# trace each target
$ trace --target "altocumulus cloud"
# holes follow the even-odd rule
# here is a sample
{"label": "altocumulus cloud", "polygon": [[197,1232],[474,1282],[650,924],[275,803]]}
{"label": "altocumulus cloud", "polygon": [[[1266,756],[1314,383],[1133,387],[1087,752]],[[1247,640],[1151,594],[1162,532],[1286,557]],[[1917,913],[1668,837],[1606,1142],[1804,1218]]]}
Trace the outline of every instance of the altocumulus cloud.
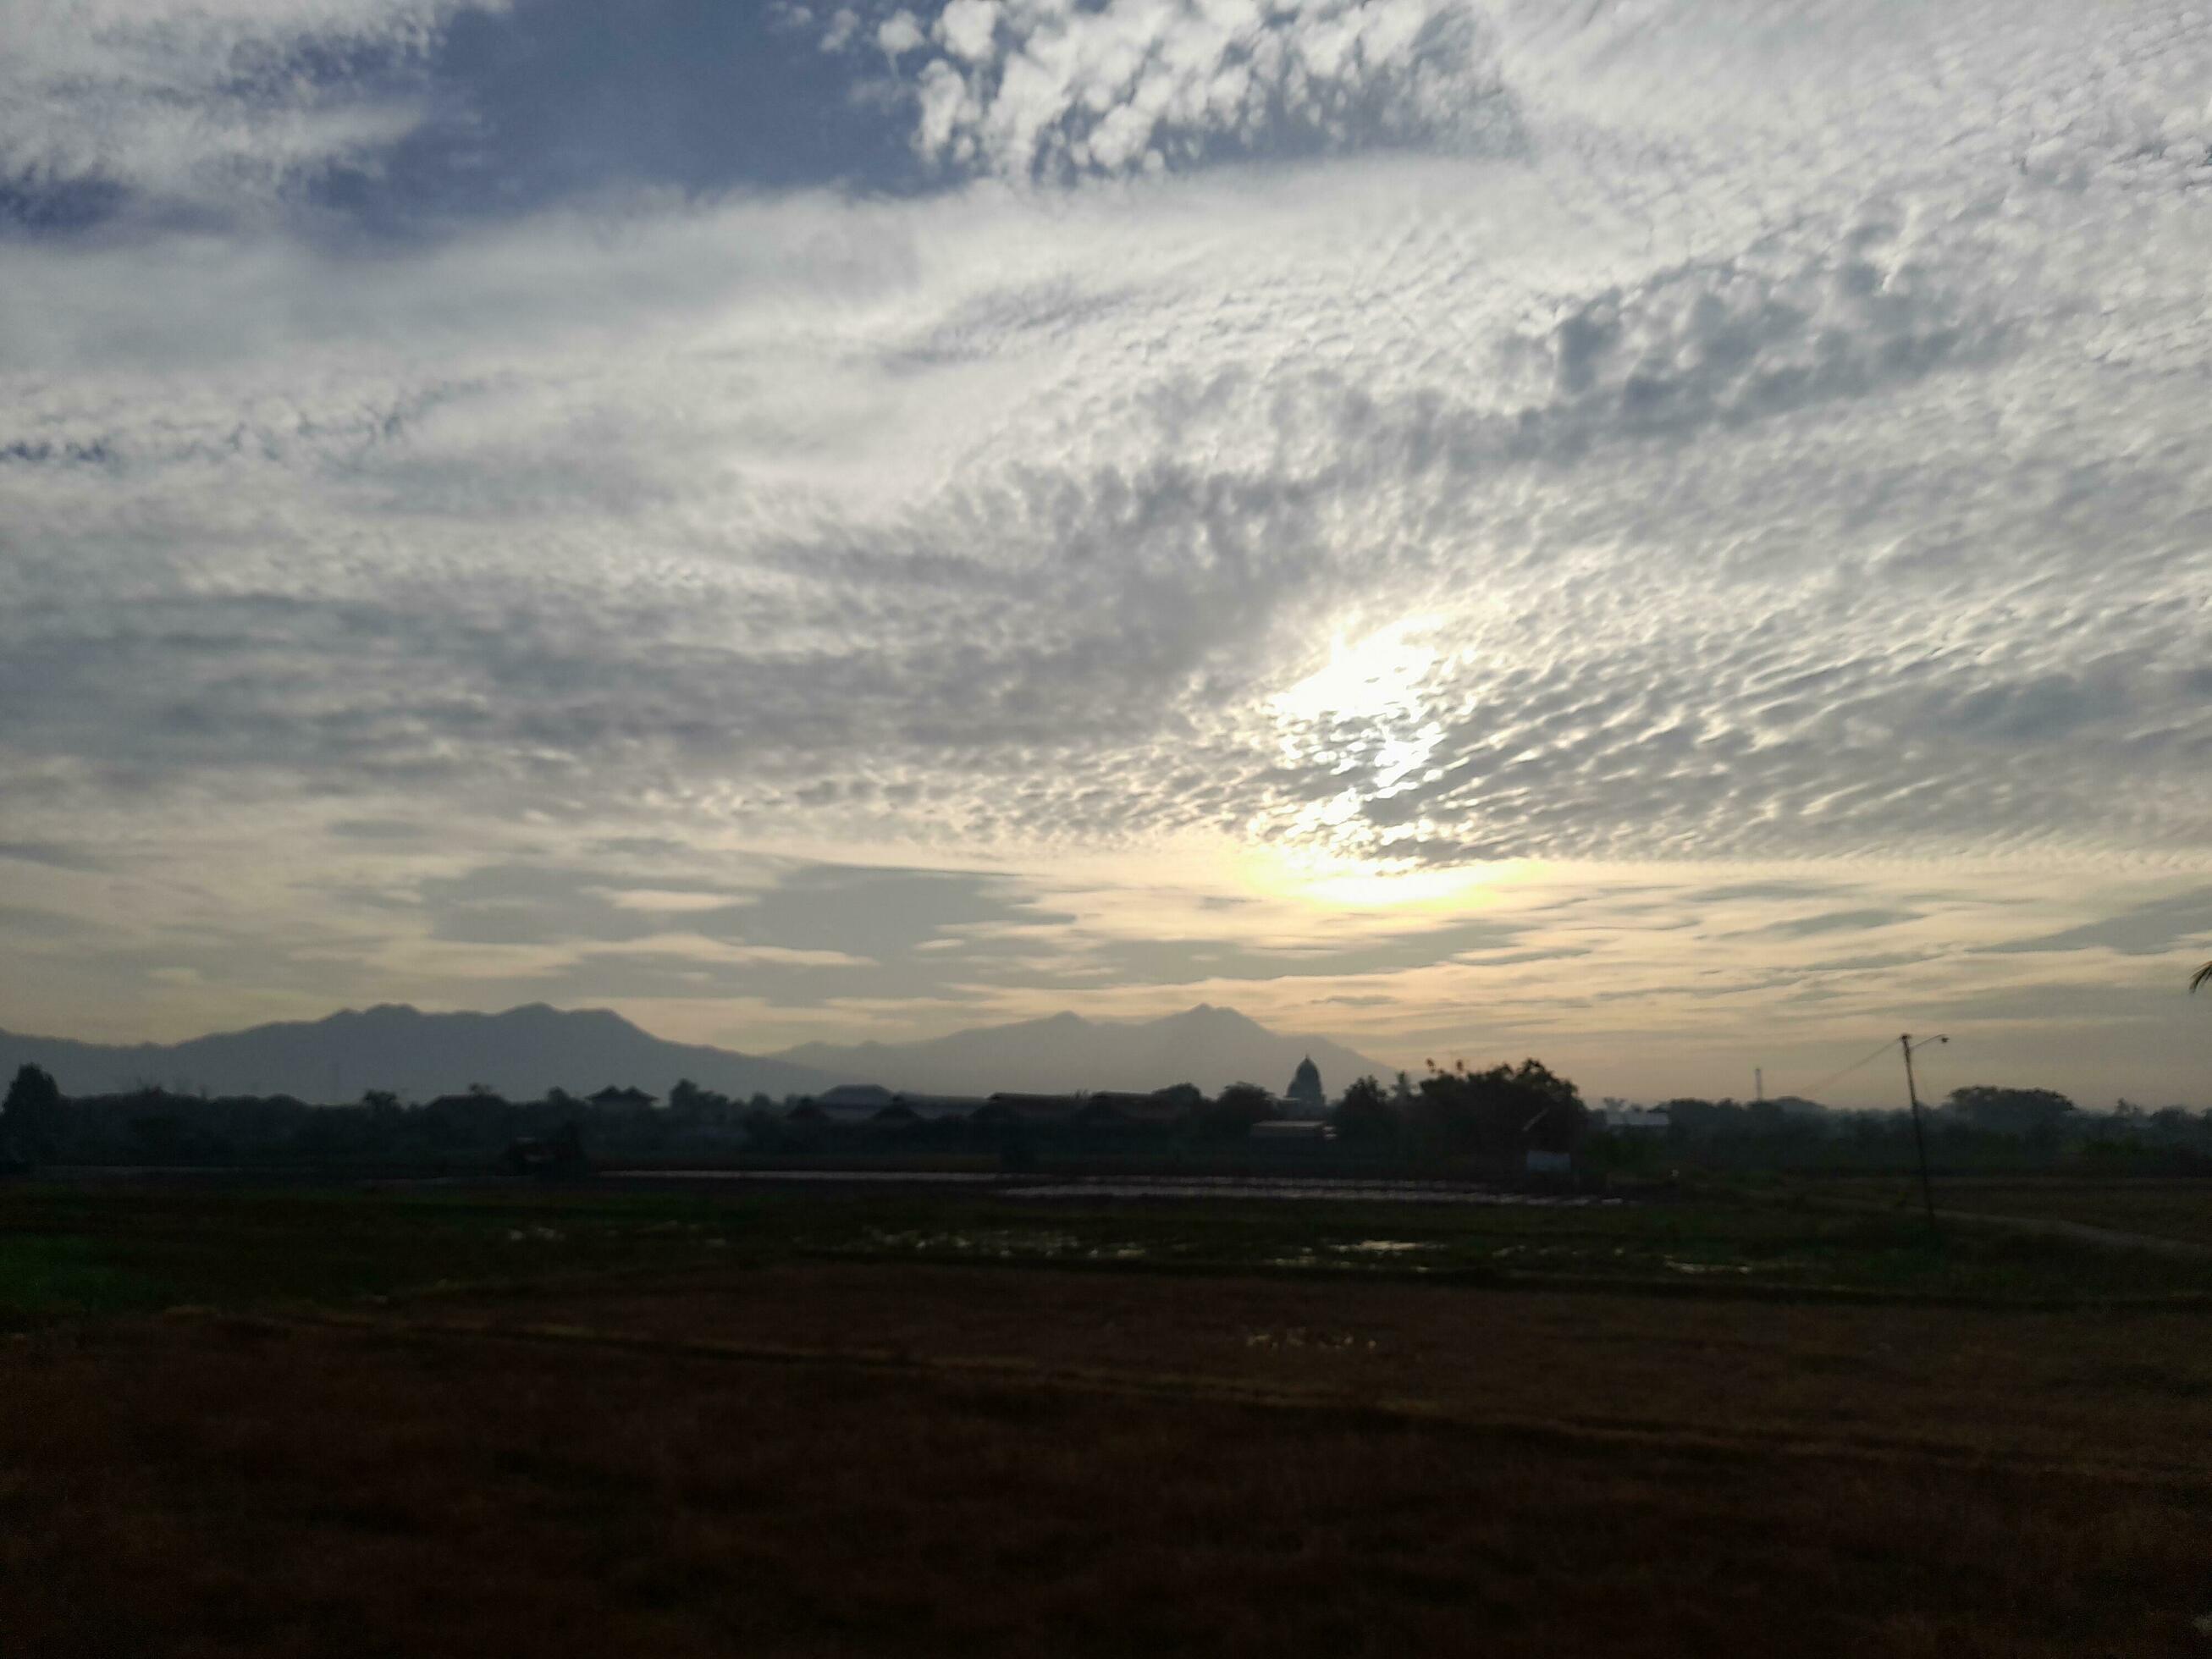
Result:
{"label": "altocumulus cloud", "polygon": [[[891,96],[914,107],[913,146],[927,161],[1023,180],[1090,173],[1112,176],[1266,148],[1429,143],[1468,147],[1509,145],[1518,132],[1498,64],[1496,33],[1483,9],[1459,0],[1329,0],[1293,7],[1231,0],[1164,4],[1133,0],[1083,8],[1058,0],[951,0],[927,25],[905,7],[866,13],[846,7],[830,14],[823,50],[883,55],[895,79]],[[812,11],[793,7],[786,15],[796,27],[814,21]]]}
{"label": "altocumulus cloud", "polygon": [[[0,776],[10,841],[115,860],[144,813],[195,800],[296,826],[299,899],[399,869],[416,945],[635,950],[673,933],[619,906],[483,910],[471,873],[539,858],[569,872],[588,838],[655,836],[681,848],[838,842],[839,854],[1030,872],[1045,921],[965,982],[1009,990],[1047,945],[1116,987],[1188,985],[1223,966],[1358,1011],[1407,952],[1364,942],[1309,974],[1310,939],[1239,936],[1231,908],[1143,944],[1062,906],[1039,872],[1060,857],[1144,857],[1188,837],[1432,871],[1497,863],[2057,860],[2113,879],[2202,870],[2212,817],[2212,563],[2203,477],[2212,31],[2179,5],[1777,8],[1753,27],[1717,8],[1460,3],[787,6],[760,20],[757,52],[842,81],[802,114],[860,135],[810,185],[784,155],[707,184],[637,164],[568,198],[406,216],[423,145],[503,142],[454,65],[457,30],[522,50],[561,9],[233,3],[94,11],[83,29],[17,4],[0,98],[0,167],[15,215],[0,244]],[[767,989],[778,969],[890,1002],[963,951],[777,963],[766,944],[695,920],[659,981]],[[1883,963],[1939,960],[1944,939],[1887,948],[1911,899],[1820,872],[1773,951],[1883,931]],[[1489,969],[1522,986],[1594,944],[1499,925]],[[332,172],[387,181],[374,219],[349,223]],[[1472,939],[1428,920],[1403,931],[1470,972]],[[2095,942],[2094,917],[2053,912],[2009,933]],[[301,931],[329,952],[368,925],[362,909]],[[322,837],[324,823],[437,830]]]}
{"label": "altocumulus cloud", "polygon": [[391,144],[416,126],[425,112],[408,79],[447,22],[463,9],[503,9],[504,0],[198,0],[198,3],[140,3],[129,0],[9,0],[0,7],[0,30],[10,45],[0,65],[0,216],[61,223],[100,213],[124,194],[147,196],[171,212],[227,214],[287,191],[305,173]]}

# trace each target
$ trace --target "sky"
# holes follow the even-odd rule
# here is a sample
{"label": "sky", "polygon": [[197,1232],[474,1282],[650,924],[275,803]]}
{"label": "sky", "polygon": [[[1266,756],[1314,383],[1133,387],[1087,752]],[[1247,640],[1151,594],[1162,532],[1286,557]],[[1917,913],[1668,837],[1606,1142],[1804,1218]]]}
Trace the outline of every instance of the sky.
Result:
{"label": "sky", "polygon": [[1845,1069],[1900,1031],[1946,1034],[1926,1081],[2060,1087],[2083,1103],[2212,1103],[2212,1006],[2184,988],[2212,940],[2212,20],[2191,5],[2046,0],[989,0],[837,5],[694,0],[0,0],[0,1027],[102,1041],[161,1040],[362,1004],[611,1006],[660,1035],[763,1052],[813,1038],[897,1040],[1057,1012],[1133,1018],[1211,1001],[1403,1065],[1541,1056],[1595,1097],[1815,1092],[1835,1104],[1901,1104],[1893,1064]]}

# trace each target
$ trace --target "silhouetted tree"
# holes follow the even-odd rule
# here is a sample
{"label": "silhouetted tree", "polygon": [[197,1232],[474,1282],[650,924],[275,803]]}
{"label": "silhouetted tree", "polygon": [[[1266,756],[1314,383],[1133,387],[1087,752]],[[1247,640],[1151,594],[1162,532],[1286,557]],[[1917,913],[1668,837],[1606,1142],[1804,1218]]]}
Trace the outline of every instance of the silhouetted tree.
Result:
{"label": "silhouetted tree", "polygon": [[2176,1105],[2160,1109],[2150,1114],[2149,1127],[2162,1140],[2179,1141],[2192,1138],[2197,1129],[2197,1121],[2187,1109]]}
{"label": "silhouetted tree", "polygon": [[583,1172],[587,1165],[580,1130],[574,1119],[563,1122],[548,1141],[552,1167],[556,1173],[574,1175]]}
{"label": "silhouetted tree", "polygon": [[750,1144],[755,1150],[773,1152],[790,1150],[796,1138],[791,1125],[774,1107],[764,1095],[756,1095],[742,1118],[739,1126]]}
{"label": "silhouetted tree", "polygon": [[2076,1106],[2067,1097],[2049,1090],[1975,1085],[1953,1090],[1945,1106],[1967,1125],[1978,1130],[2020,1137],[2033,1142],[2050,1146],[2076,1118]]}
{"label": "silhouetted tree", "polygon": [[1347,1089],[1331,1117],[1339,1138],[1348,1144],[1386,1144],[1395,1142],[1401,1136],[1405,1125],[1402,1113],[1395,1108],[1378,1080],[1370,1075],[1355,1080]]}
{"label": "silhouetted tree", "polygon": [[51,1073],[33,1064],[21,1065],[0,1107],[0,1141],[11,1146],[15,1157],[26,1160],[51,1157],[61,1133],[63,1100],[57,1081]]}
{"label": "silhouetted tree", "polygon": [[173,1112],[141,1116],[132,1121],[131,1129],[145,1157],[153,1163],[174,1161],[184,1154],[185,1127],[181,1117]]}
{"label": "silhouetted tree", "polygon": [[1502,1065],[1471,1073],[1462,1061],[1449,1072],[1434,1066],[1422,1083],[1413,1110],[1414,1127],[1435,1151],[1473,1153],[1492,1160],[1517,1159],[1525,1150],[1572,1151],[1587,1125],[1588,1114],[1576,1086],[1531,1057],[1516,1067]]}
{"label": "silhouetted tree", "polygon": [[1195,1127],[1201,1139],[1224,1140],[1247,1137],[1253,1125],[1276,1116],[1274,1098],[1265,1088],[1246,1082],[1237,1082],[1224,1089],[1212,1105],[1200,1114]]}
{"label": "silhouetted tree", "polygon": [[1528,1146],[1553,1152],[1572,1152],[1587,1129],[1589,1113],[1576,1085],[1557,1074],[1532,1056],[1509,1074],[1511,1082],[1539,1110],[1522,1125],[1519,1132]]}
{"label": "silhouetted tree", "polygon": [[705,1126],[719,1127],[728,1120],[733,1104],[726,1096],[702,1087],[687,1079],[679,1080],[671,1090],[668,1098],[668,1110],[672,1120],[687,1128]]}

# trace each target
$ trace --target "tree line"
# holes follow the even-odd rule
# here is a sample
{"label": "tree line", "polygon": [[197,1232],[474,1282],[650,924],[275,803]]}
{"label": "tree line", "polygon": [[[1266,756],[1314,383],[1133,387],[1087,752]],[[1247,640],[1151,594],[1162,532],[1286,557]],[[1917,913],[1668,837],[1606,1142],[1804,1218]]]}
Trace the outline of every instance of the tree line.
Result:
{"label": "tree line", "polygon": [[[1012,1128],[949,1121],[871,1130],[803,1122],[765,1094],[742,1100],[680,1081],[663,1104],[639,1090],[609,1087],[589,1097],[554,1090],[537,1100],[511,1101],[483,1085],[416,1106],[377,1090],[347,1105],[314,1105],[289,1096],[203,1097],[151,1088],[69,1099],[40,1066],[19,1069],[0,1108],[0,1168],[38,1164],[495,1165],[520,1143],[563,1149],[571,1166],[590,1152],[623,1158],[803,1154],[868,1144],[988,1152],[1029,1141],[1078,1151],[1117,1139],[1066,1125]],[[1431,1065],[1423,1078],[1358,1079],[1328,1112],[1334,1157],[1517,1172],[1533,1154],[1571,1155],[1594,1167],[1634,1170],[1686,1164],[1724,1168],[1901,1168],[1912,1156],[1912,1125],[1906,1111],[1832,1111],[1808,1101],[1678,1098],[1662,1103],[1662,1130],[1607,1128],[1573,1083],[1534,1058],[1481,1069]],[[1972,1085],[1925,1110],[1931,1155],[1952,1168],[2011,1168],[2097,1164],[2212,1170],[2212,1113],[2175,1106],[2089,1111],[2050,1090]],[[1120,1145],[1224,1149],[1282,1110],[1267,1090],[1238,1082],[1210,1097],[1188,1084],[1146,1097],[1160,1108],[1145,1126],[1119,1133]]]}
{"label": "tree line", "polygon": [[[1923,1108],[1923,1128],[1932,1159],[1957,1170],[2064,1168],[2212,1172],[2212,1111],[2172,1105],[2153,1109],[2122,1099],[2110,1110],[2088,1110],[2058,1091],[2033,1087],[1977,1085],[1954,1089],[1941,1103]],[[1602,1153],[1617,1166],[1634,1167],[1664,1161],[1728,1168],[1904,1168],[1917,1156],[1910,1110],[1833,1110],[1802,1099],[1753,1102],[1680,1097],[1661,1103],[1667,1124],[1662,1133],[1605,1135]]]}
{"label": "tree line", "polygon": [[1476,1071],[1462,1060],[1449,1068],[1432,1064],[1418,1085],[1402,1072],[1389,1089],[1373,1076],[1360,1079],[1349,1087],[1331,1117],[1339,1138],[1351,1146],[1394,1149],[1410,1155],[1467,1158],[1508,1164],[1532,1152],[1571,1155],[1589,1130],[1590,1115],[1577,1085],[1532,1057],[1513,1066],[1500,1064]]}
{"label": "tree line", "polygon": [[[496,1163],[520,1145],[567,1148],[567,1163],[580,1162],[582,1150],[619,1158],[805,1153],[850,1146],[862,1139],[942,1150],[1003,1151],[1028,1144],[1079,1151],[1096,1143],[1218,1150],[1248,1139],[1255,1126],[1284,1115],[1282,1103],[1266,1088],[1238,1081],[1210,1097],[1188,1083],[1152,1092],[1141,1121],[1105,1129],[1078,1110],[1057,1122],[945,1119],[891,1127],[827,1123],[762,1094],[742,1100],[680,1081],[663,1104],[640,1091],[610,1087],[583,1098],[556,1089],[535,1100],[511,1101],[483,1085],[414,1106],[382,1090],[343,1105],[315,1105],[289,1096],[198,1097],[154,1087],[68,1099],[42,1067],[22,1066],[0,1109],[0,1164],[382,1164]],[[1372,1078],[1356,1082],[1328,1116],[1336,1144],[1348,1153],[1516,1162],[1527,1148],[1569,1152],[1583,1135],[1589,1117],[1574,1085],[1532,1059],[1513,1067],[1436,1069],[1416,1087],[1401,1076],[1394,1094]],[[1072,1105],[1131,1097],[1066,1097]]]}
{"label": "tree line", "polygon": [[346,1104],[314,1104],[290,1096],[196,1096],[149,1086],[113,1093],[65,1098],[52,1076],[36,1065],[20,1067],[0,1108],[0,1167],[43,1164],[473,1165],[497,1164],[518,1141],[560,1142],[641,1154],[739,1145],[743,1114],[776,1108],[764,1094],[740,1103],[681,1085],[665,1107],[641,1091],[609,1087],[587,1098],[556,1088],[537,1100],[513,1101],[483,1084],[415,1106],[389,1091],[374,1090]]}

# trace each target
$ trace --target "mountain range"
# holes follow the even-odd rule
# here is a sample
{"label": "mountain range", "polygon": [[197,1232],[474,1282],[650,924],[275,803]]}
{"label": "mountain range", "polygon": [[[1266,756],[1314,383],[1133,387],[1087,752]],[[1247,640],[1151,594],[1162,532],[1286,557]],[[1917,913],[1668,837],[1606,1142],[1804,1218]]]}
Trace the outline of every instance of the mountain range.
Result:
{"label": "mountain range", "polygon": [[93,1094],[155,1084],[187,1092],[284,1094],[314,1102],[350,1101],[371,1089],[390,1090],[404,1099],[425,1099],[482,1083],[512,1098],[538,1097],[556,1085],[582,1094],[611,1085],[639,1086],[662,1097],[680,1078],[735,1097],[813,1092],[836,1081],[790,1064],[711,1047],[665,1042],[609,1010],[559,1011],[540,1003],[496,1013],[426,1013],[400,1004],[343,1011],[317,1021],[274,1024],[165,1045],[106,1046],[0,1033],[0,1064],[9,1075],[23,1061],[38,1063],[53,1073],[65,1094]]}
{"label": "mountain range", "polygon": [[920,1091],[965,1095],[988,1091],[1065,1092],[1080,1090],[1147,1091],[1189,1081],[1211,1094],[1235,1081],[1254,1082],[1279,1093],[1286,1088],[1301,1059],[1311,1055],[1332,1097],[1359,1075],[1389,1076],[1391,1069],[1324,1037],[1279,1035],[1233,1009],[1204,1006],[1144,1022],[1091,1021],[1069,1012],[1028,1022],[970,1030],[916,1043],[842,1046],[812,1043],[781,1052],[775,1058],[848,1080],[877,1082]]}
{"label": "mountain range", "polygon": [[539,1003],[497,1013],[428,1013],[394,1004],[341,1012],[318,1021],[274,1024],[165,1045],[101,1045],[0,1032],[0,1077],[31,1062],[54,1073],[64,1094],[89,1095],[154,1085],[188,1092],[292,1096],[313,1102],[349,1101],[374,1088],[419,1101],[481,1083],[512,1098],[538,1097],[555,1086],[585,1094],[608,1085],[640,1087],[664,1097],[680,1079],[735,1097],[817,1093],[837,1084],[862,1082],[937,1094],[1150,1089],[1188,1081],[1212,1093],[1234,1080],[1283,1090],[1301,1058],[1310,1053],[1332,1094],[1358,1075],[1386,1068],[1326,1039],[1278,1035],[1231,1009],[1202,1006],[1150,1021],[1095,1023],[1069,1013],[907,1044],[807,1045],[769,1056],[661,1040],[608,1010],[559,1011]]}

